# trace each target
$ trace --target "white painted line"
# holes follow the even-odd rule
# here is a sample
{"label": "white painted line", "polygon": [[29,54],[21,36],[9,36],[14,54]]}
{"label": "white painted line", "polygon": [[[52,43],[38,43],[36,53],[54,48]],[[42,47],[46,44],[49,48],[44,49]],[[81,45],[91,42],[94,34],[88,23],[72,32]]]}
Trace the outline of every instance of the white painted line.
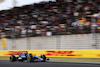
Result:
{"label": "white painted line", "polygon": [[71,61],[48,61],[51,62],[62,62],[73,63],[79,63],[90,64],[100,64],[100,62],[83,62]]}

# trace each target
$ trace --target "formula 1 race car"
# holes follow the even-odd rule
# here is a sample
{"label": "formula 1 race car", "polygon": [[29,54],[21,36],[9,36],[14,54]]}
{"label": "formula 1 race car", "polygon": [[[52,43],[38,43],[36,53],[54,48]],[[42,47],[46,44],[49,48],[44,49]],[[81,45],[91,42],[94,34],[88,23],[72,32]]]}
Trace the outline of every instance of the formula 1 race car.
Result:
{"label": "formula 1 race car", "polygon": [[30,62],[38,61],[45,62],[47,60],[49,60],[49,58],[44,55],[39,56],[41,57],[35,55],[22,53],[23,54],[19,54],[17,57],[12,54],[11,54],[10,58],[10,62],[18,61],[21,62],[25,62],[23,61]]}

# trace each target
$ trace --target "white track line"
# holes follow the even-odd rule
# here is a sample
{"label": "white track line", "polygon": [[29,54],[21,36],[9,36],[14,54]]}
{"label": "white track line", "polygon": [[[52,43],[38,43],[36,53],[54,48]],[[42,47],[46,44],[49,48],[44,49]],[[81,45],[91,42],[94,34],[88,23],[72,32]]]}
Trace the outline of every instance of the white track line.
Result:
{"label": "white track line", "polygon": [[71,61],[48,61],[51,62],[62,62],[73,63],[79,63],[90,64],[100,64],[100,62],[83,62]]}

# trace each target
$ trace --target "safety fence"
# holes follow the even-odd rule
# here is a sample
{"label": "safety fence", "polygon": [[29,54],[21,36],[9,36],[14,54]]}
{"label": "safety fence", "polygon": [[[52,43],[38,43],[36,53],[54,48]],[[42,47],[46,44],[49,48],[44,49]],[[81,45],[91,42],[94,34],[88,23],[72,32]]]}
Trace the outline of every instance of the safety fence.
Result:
{"label": "safety fence", "polygon": [[32,53],[34,55],[41,56],[39,55],[44,54],[48,57],[60,57],[73,58],[100,58],[100,50],[10,50],[6,51],[7,50],[3,51],[0,51],[0,56],[10,56],[13,52],[14,55],[18,55],[18,53],[29,52],[27,53]]}

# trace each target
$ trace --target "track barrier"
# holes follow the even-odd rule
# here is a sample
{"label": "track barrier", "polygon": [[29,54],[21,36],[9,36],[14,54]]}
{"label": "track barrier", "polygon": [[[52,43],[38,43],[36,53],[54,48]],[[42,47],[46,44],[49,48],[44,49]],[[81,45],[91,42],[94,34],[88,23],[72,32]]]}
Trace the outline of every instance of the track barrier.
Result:
{"label": "track barrier", "polygon": [[41,56],[39,55],[44,54],[48,57],[61,57],[74,58],[100,58],[100,50],[6,50],[8,51],[4,50],[1,50],[0,52],[0,56],[9,56],[13,53],[15,55],[19,55],[17,54],[25,52],[32,53],[34,55]]}

